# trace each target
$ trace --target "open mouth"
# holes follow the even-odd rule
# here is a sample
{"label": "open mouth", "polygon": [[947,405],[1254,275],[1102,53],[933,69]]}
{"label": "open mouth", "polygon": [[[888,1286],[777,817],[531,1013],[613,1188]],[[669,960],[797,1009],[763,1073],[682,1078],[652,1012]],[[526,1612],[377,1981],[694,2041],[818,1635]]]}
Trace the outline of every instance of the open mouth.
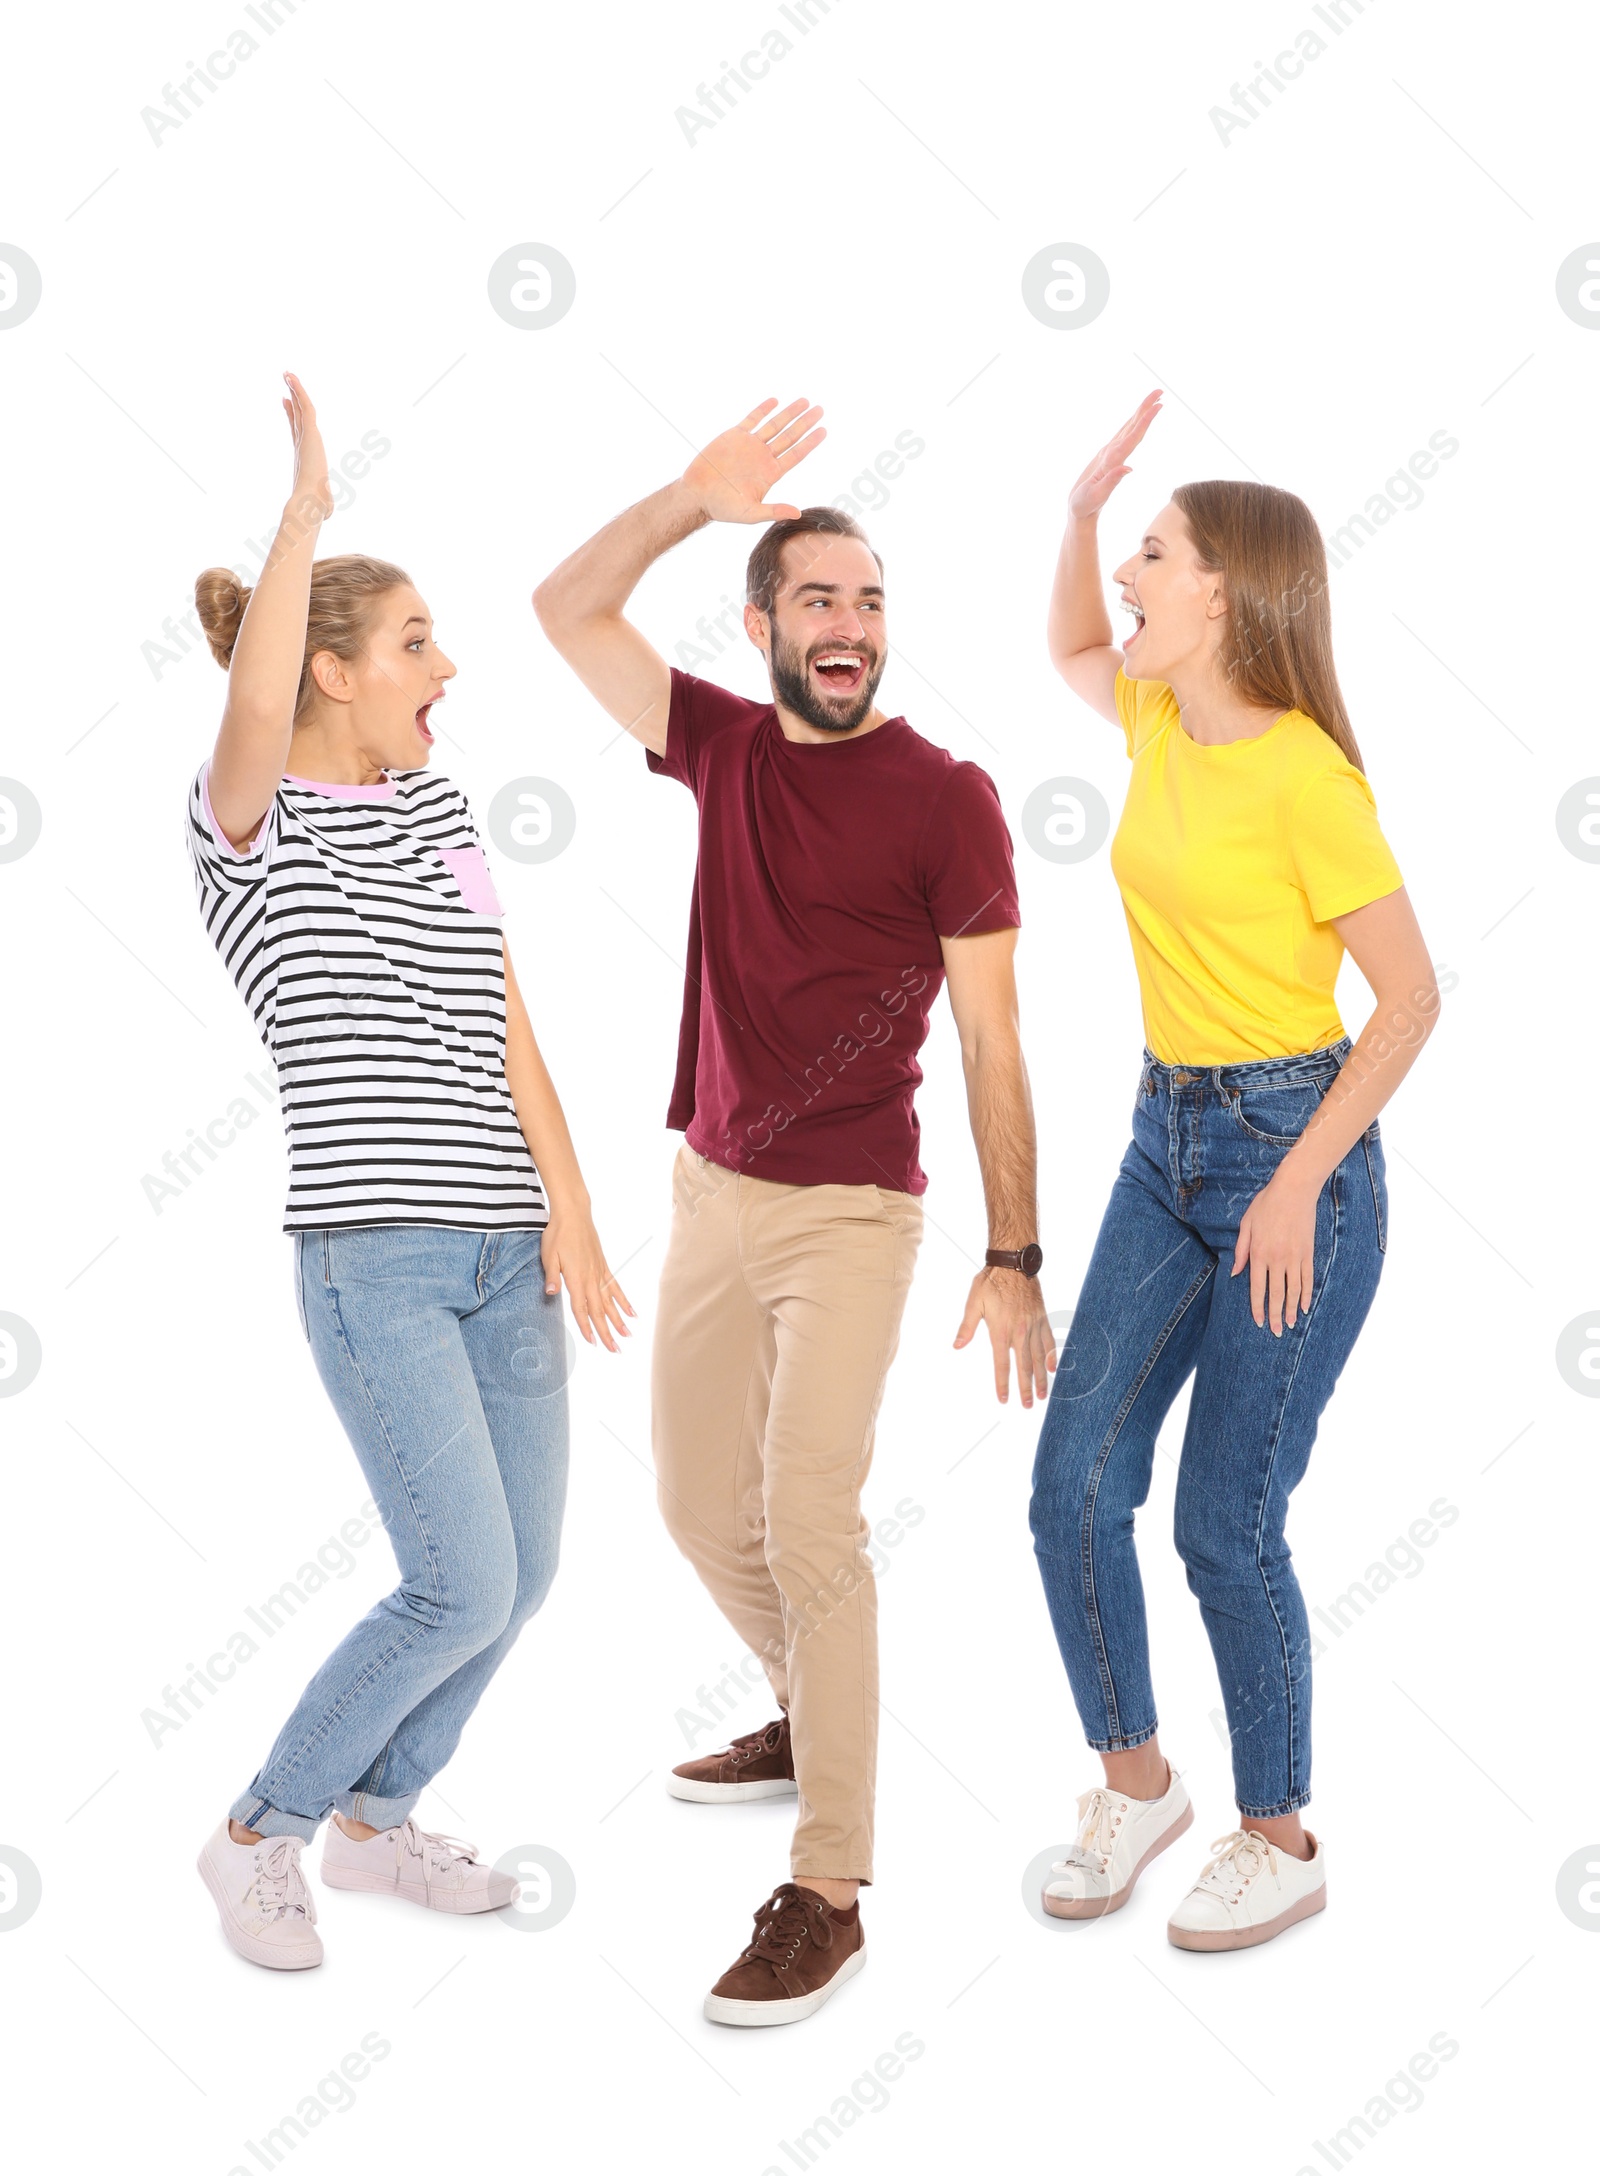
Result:
{"label": "open mouth", "polygon": [[817,654],[811,661],[811,669],[818,679],[831,693],[845,695],[852,693],[860,684],[868,669],[869,659],[860,653],[842,649],[830,649]]}
{"label": "open mouth", "polygon": [[1122,646],[1126,655],[1133,648],[1143,631],[1145,623],[1145,618],[1142,608],[1136,603],[1124,599],[1124,608],[1133,614],[1135,624],[1132,631],[1125,639]]}
{"label": "open mouth", "polygon": [[416,711],[415,720],[418,733],[426,745],[433,745],[434,735],[430,726],[429,715],[434,703],[442,698],[436,697],[431,699]]}

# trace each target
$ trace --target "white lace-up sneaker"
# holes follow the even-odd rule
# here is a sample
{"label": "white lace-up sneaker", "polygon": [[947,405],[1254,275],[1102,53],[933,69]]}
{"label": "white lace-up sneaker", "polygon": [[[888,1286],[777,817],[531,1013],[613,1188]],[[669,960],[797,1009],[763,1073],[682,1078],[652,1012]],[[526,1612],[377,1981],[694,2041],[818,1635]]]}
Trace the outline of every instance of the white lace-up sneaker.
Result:
{"label": "white lace-up sneaker", "polygon": [[1143,1867],[1190,1827],[1194,1813],[1184,1785],[1169,1763],[1168,1788],[1159,1799],[1141,1800],[1103,1788],[1091,1789],[1077,1799],[1080,1821],[1076,1838],[1061,1861],[1054,1862],[1041,1900],[1047,1913],[1059,1918],[1077,1920],[1097,1918],[1120,1908],[1127,1900]]}
{"label": "white lace-up sneaker", "polygon": [[272,1969],[293,1970],[321,1965],[324,1947],[315,1930],[316,1911],[300,1865],[302,1839],[292,1836],[270,1836],[248,1845],[234,1842],[226,1817],[203,1847],[197,1866],[220,1911],[224,1934],[235,1951],[253,1963]]}
{"label": "white lace-up sneaker", "polygon": [[1290,1926],[1326,1908],[1325,1857],[1322,1841],[1308,1834],[1314,1855],[1306,1862],[1276,1848],[1257,1832],[1240,1829],[1212,1843],[1212,1857],[1168,1923],[1169,1942],[1192,1952],[1229,1950],[1266,1942]]}
{"label": "white lace-up sneaker", "polygon": [[518,1901],[521,1884],[478,1860],[476,1846],[441,1834],[422,1831],[412,1819],[361,1842],[349,1836],[335,1819],[329,1819],[319,1871],[324,1882],[335,1888],[397,1895],[433,1910],[462,1914],[492,1911]]}

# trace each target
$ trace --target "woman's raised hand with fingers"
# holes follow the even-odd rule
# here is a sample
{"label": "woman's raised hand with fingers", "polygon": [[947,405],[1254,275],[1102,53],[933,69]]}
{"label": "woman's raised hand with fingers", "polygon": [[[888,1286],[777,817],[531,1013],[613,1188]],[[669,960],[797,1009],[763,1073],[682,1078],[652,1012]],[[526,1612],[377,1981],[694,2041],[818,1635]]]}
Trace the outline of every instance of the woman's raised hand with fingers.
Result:
{"label": "woman's raised hand with fingers", "polygon": [[767,503],[767,497],[784,475],[817,446],[827,433],[817,424],[823,410],[798,399],[776,413],[777,402],[771,398],[758,405],[738,424],[720,434],[697,455],[685,471],[683,481],[710,519],[744,523],[763,523],[796,517],[800,509],[789,503]]}
{"label": "woman's raised hand with fingers", "polygon": [[292,373],[283,374],[290,391],[282,404],[291,428],[295,459],[295,473],[290,503],[293,508],[313,511],[322,519],[330,518],[334,510],[327,456],[317,422],[315,408],[299,379]]}
{"label": "woman's raised hand with fingers", "polygon": [[1146,395],[1136,411],[1097,453],[1075,483],[1069,498],[1069,512],[1074,519],[1085,519],[1099,514],[1118,482],[1129,472],[1128,457],[1141,441],[1151,423],[1160,411],[1162,393],[1157,389]]}

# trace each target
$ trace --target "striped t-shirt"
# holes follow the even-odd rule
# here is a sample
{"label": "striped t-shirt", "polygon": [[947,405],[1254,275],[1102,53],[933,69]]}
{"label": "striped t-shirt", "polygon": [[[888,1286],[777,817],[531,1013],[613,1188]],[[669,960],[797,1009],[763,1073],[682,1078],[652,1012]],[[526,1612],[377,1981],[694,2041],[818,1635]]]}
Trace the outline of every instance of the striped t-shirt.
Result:
{"label": "striped t-shirt", "polygon": [[335,785],[286,776],[246,852],[236,851],[214,820],[203,764],[190,789],[187,834],[203,920],[276,1065],[291,1160],[284,1231],[406,1223],[469,1229],[542,1229],[549,1217],[544,1189],[520,1129],[505,1073],[506,1001],[499,905],[465,797],[449,780],[424,769],[392,771],[371,786]]}

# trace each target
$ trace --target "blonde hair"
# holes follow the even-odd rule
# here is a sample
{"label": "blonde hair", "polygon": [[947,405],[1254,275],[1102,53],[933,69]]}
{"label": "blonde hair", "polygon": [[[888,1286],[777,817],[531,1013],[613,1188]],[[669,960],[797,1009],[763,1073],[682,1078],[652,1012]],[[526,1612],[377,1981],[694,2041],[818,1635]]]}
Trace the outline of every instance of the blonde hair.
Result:
{"label": "blonde hair", "polygon": [[[396,588],[410,586],[410,578],[399,566],[363,555],[345,553],[315,562],[311,577],[305,649],[294,714],[297,724],[310,709],[315,691],[309,664],[316,654],[326,651],[347,662],[362,654],[379,599]],[[212,567],[196,578],[194,603],[211,652],[221,666],[228,668],[251,592],[228,568]]]}
{"label": "blonde hair", "polygon": [[1218,663],[1231,686],[1248,701],[1262,707],[1299,710],[1328,734],[1355,768],[1365,770],[1333,664],[1326,553],[1320,533],[1307,505],[1291,492],[1257,483],[1215,479],[1178,486],[1171,498],[1185,519],[1202,566],[1222,574],[1229,608]]}

